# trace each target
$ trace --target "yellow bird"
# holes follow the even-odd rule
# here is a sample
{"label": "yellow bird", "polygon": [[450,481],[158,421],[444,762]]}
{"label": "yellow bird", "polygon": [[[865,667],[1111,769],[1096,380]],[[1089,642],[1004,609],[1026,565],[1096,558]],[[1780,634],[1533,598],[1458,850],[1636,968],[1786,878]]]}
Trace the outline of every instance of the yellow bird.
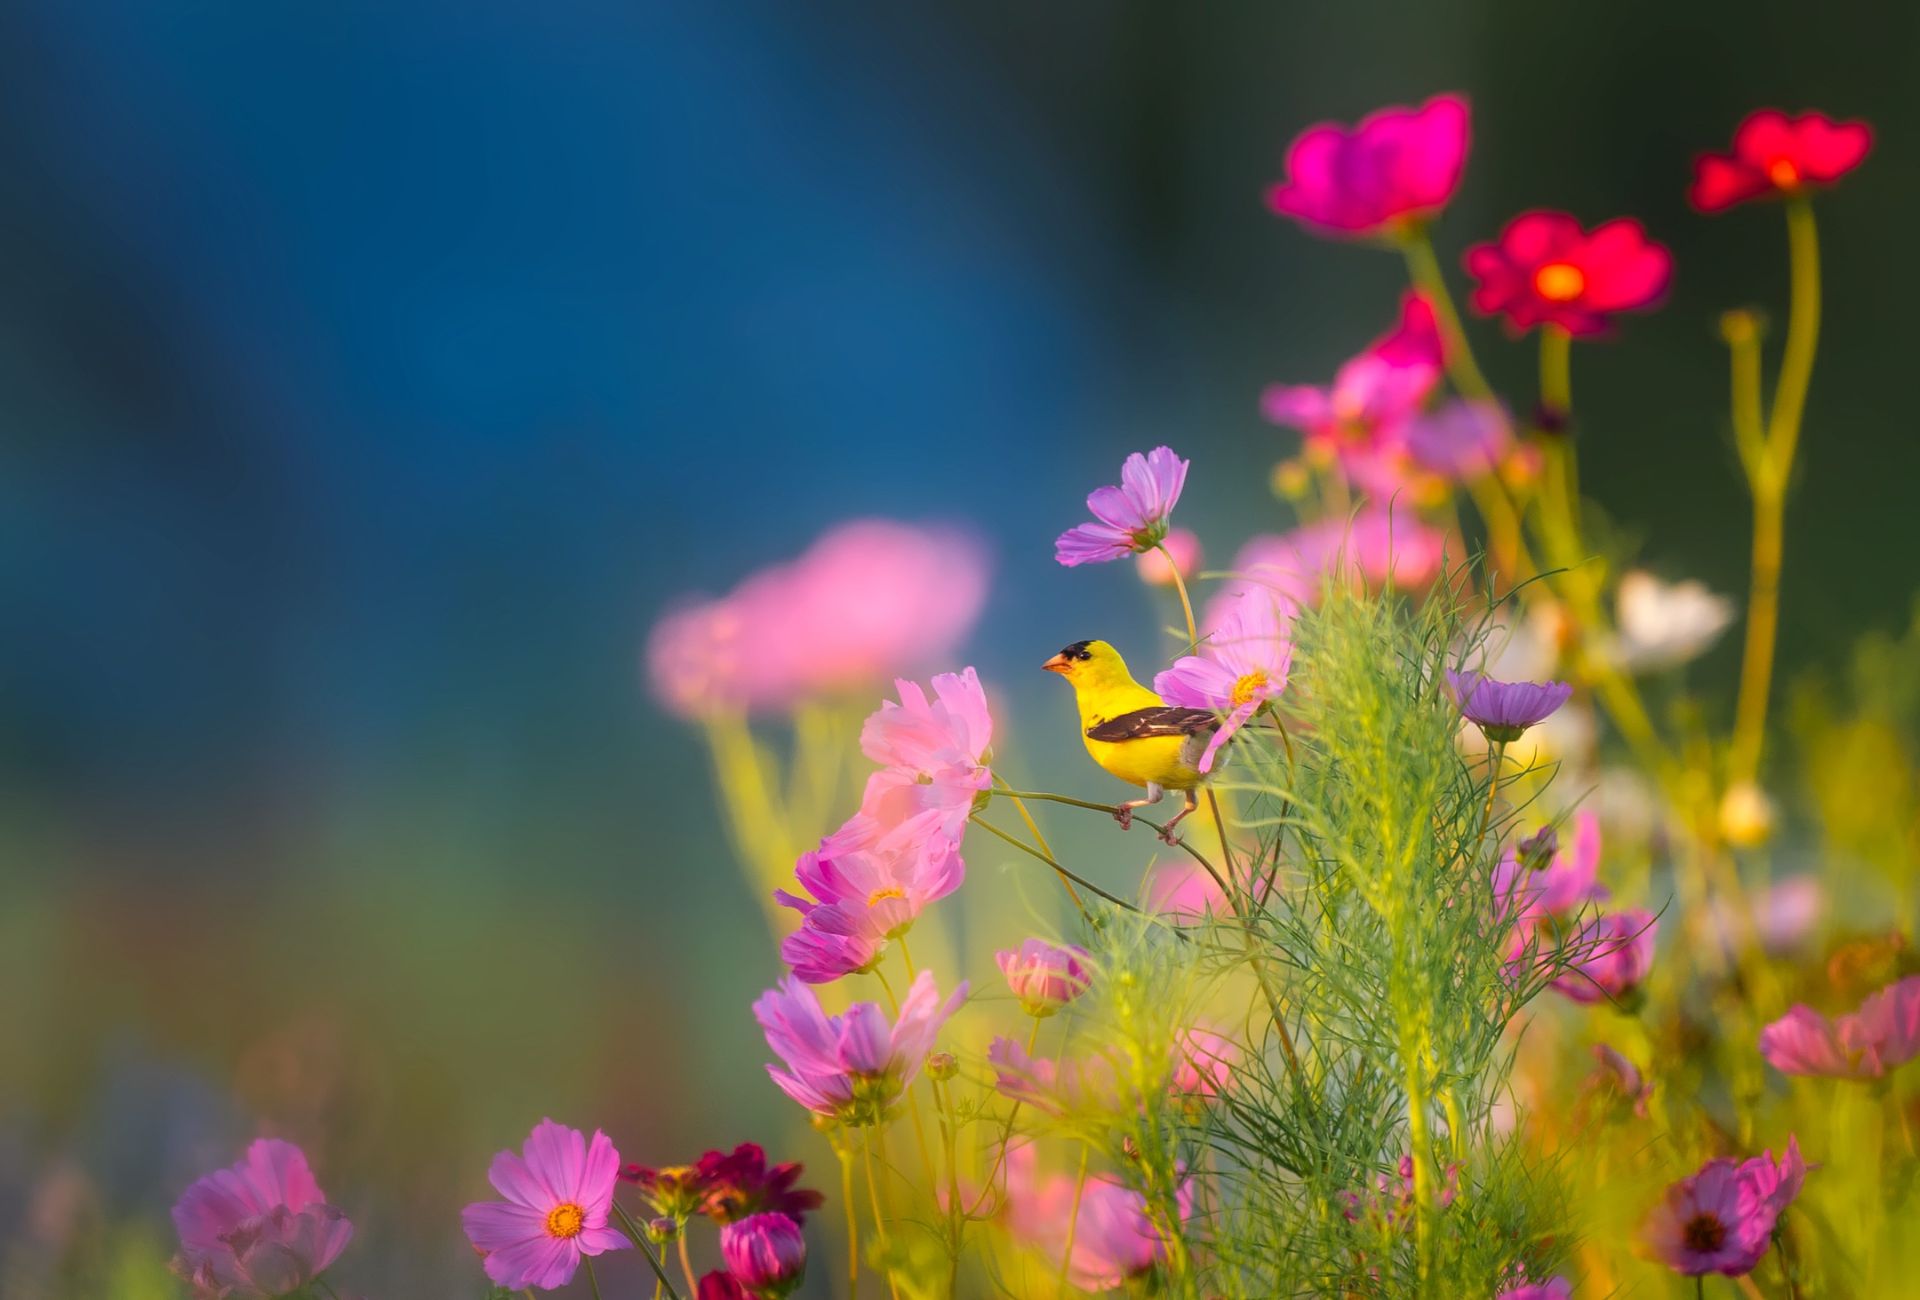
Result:
{"label": "yellow bird", "polygon": [[1075,691],[1084,743],[1093,760],[1109,773],[1146,791],[1145,797],[1120,803],[1114,815],[1124,829],[1130,827],[1134,810],[1160,801],[1168,789],[1183,792],[1186,805],[1164,827],[1160,837],[1172,843],[1174,827],[1197,808],[1197,789],[1205,779],[1197,765],[1212,732],[1221,724],[1212,710],[1166,705],[1159,695],[1134,680],[1118,650],[1103,640],[1087,640],[1070,644],[1043,664],[1044,669],[1064,676]]}

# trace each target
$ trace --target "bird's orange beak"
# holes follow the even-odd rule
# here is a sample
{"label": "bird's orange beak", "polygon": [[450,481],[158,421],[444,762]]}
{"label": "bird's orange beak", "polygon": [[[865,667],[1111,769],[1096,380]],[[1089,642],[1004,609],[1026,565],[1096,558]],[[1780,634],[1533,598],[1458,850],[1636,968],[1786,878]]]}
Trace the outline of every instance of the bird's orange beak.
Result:
{"label": "bird's orange beak", "polygon": [[1047,671],[1064,674],[1070,671],[1071,661],[1063,654],[1056,654],[1041,666]]}

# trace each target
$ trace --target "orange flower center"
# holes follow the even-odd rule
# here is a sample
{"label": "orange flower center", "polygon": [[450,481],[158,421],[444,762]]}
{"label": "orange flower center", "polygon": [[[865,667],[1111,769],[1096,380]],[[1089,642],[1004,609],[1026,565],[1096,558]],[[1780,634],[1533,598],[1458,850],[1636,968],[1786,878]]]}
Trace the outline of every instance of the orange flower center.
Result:
{"label": "orange flower center", "polygon": [[876,890],[868,896],[867,903],[869,907],[877,906],[881,901],[888,899],[903,899],[907,897],[905,890],[898,886],[887,886]]}
{"label": "orange flower center", "polygon": [[570,1202],[557,1205],[547,1216],[545,1227],[548,1234],[557,1239],[570,1239],[581,1233],[584,1222],[584,1211],[580,1205]]}
{"label": "orange flower center", "polygon": [[1534,287],[1539,296],[1551,302],[1568,302],[1580,296],[1586,285],[1585,276],[1580,269],[1566,262],[1551,262],[1538,267],[1534,276]]}
{"label": "orange flower center", "polygon": [[1784,189],[1789,189],[1798,185],[1801,178],[1799,169],[1795,163],[1785,158],[1777,158],[1767,166],[1768,178],[1775,186]]}
{"label": "orange flower center", "polygon": [[1265,671],[1255,670],[1238,679],[1233,689],[1231,697],[1232,704],[1237,707],[1250,703],[1267,686],[1269,679]]}

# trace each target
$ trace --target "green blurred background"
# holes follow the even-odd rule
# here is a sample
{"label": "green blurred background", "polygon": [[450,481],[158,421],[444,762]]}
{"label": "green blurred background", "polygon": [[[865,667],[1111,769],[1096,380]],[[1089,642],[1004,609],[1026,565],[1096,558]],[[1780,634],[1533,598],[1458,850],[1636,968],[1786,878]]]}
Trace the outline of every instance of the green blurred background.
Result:
{"label": "green blurred background", "polygon": [[[1222,563],[1248,531],[1282,524],[1265,472],[1292,444],[1257,418],[1263,383],[1318,380],[1390,320],[1402,273],[1392,257],[1308,238],[1258,201],[1300,127],[1454,89],[1472,96],[1476,136],[1464,191],[1437,231],[1448,259],[1527,205],[1642,218],[1678,259],[1671,302],[1575,359],[1584,485],[1656,570],[1741,590],[1747,519],[1726,432],[1720,311],[1783,300],[1783,231],[1769,210],[1702,220],[1683,206],[1689,159],[1762,103],[1870,118],[1881,134],[1872,161],[1823,206],[1828,311],[1785,570],[1785,670],[1836,665],[1858,633],[1903,625],[1914,591],[1907,491],[1920,469],[1911,400],[1919,10],[1901,4],[934,4],[202,4],[22,0],[0,12],[0,553],[8,581],[0,643],[0,1292],[170,1295],[146,1265],[170,1249],[164,1211],[184,1183],[264,1129],[300,1139],[361,1232],[340,1278],[369,1296],[473,1295],[479,1282],[454,1211],[483,1192],[486,1160],[545,1114],[612,1132],[627,1158],[661,1163],[748,1138],[819,1162],[825,1153],[765,1078],[747,1002],[781,967],[717,825],[695,737],[647,701],[635,665],[646,626],[679,592],[720,590],[852,514],[963,522],[992,545],[998,580],[969,652],[1001,702],[1001,750],[1027,778],[1087,796],[1112,792],[1075,754],[1065,699],[1036,664],[1065,641],[1101,634],[1146,652],[1166,617],[1125,569],[1059,570],[1049,543],[1128,451],[1166,440],[1195,460],[1183,516]],[[978,845],[968,944],[1019,939],[1031,903]],[[1093,875],[1129,891],[1148,850],[1083,829],[1072,843]],[[1475,326],[1494,378],[1526,401],[1533,357]],[[1731,649],[1700,668],[1713,708],[1731,704]]]}

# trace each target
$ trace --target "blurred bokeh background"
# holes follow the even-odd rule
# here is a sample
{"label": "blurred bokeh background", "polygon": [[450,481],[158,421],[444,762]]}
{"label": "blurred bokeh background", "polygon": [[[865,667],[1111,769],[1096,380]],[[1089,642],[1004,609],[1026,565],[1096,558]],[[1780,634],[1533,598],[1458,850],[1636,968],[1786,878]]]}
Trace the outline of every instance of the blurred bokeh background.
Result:
{"label": "blurred bokeh background", "polygon": [[[1642,217],[1679,263],[1670,304],[1576,359],[1585,485],[1660,572],[1742,590],[1748,523],[1725,428],[1720,310],[1783,298],[1782,230],[1771,211],[1699,219],[1682,202],[1689,161],[1759,103],[1871,118],[1881,141],[1869,165],[1823,208],[1829,310],[1786,566],[1786,674],[1834,664],[1857,633],[1905,625],[1916,545],[1899,498],[1920,471],[1910,391],[1920,104],[1909,91],[1920,11],[1888,3],[1249,5],[942,3],[218,4],[21,0],[0,9],[0,979],[0,1291],[60,1295],[47,1243],[110,1222],[92,1295],[171,1295],[141,1264],[170,1250],[164,1212],[182,1184],[260,1130],[297,1137],[362,1232],[344,1279],[373,1296],[473,1295],[479,1282],[453,1210],[482,1193],[486,1159],[544,1114],[612,1131],[628,1158],[663,1163],[746,1138],[817,1160],[804,1125],[766,1081],[747,1002],[781,970],[756,902],[716,830],[704,753],[643,691],[636,654],[649,622],[681,592],[717,591],[854,514],[966,524],[990,545],[997,578],[967,655],[993,687],[1028,774],[1073,757],[1065,696],[1036,666],[1061,643],[1091,634],[1148,647],[1165,616],[1126,566],[1063,571],[1049,545],[1126,453],[1165,440],[1195,460],[1182,517],[1221,562],[1247,532],[1283,521],[1265,472],[1293,443],[1257,416],[1263,383],[1318,380],[1390,321],[1403,273],[1393,257],[1315,240],[1268,215],[1258,197],[1300,127],[1456,88],[1472,96],[1476,134],[1465,191],[1437,232],[1449,260],[1525,205]],[[1525,395],[1533,356],[1477,326],[1495,377]],[[1730,646],[1701,667],[1715,708],[1731,702]],[[1064,761],[1056,788],[1110,797],[1094,769]],[[1127,888],[1147,850],[1093,868]]]}

